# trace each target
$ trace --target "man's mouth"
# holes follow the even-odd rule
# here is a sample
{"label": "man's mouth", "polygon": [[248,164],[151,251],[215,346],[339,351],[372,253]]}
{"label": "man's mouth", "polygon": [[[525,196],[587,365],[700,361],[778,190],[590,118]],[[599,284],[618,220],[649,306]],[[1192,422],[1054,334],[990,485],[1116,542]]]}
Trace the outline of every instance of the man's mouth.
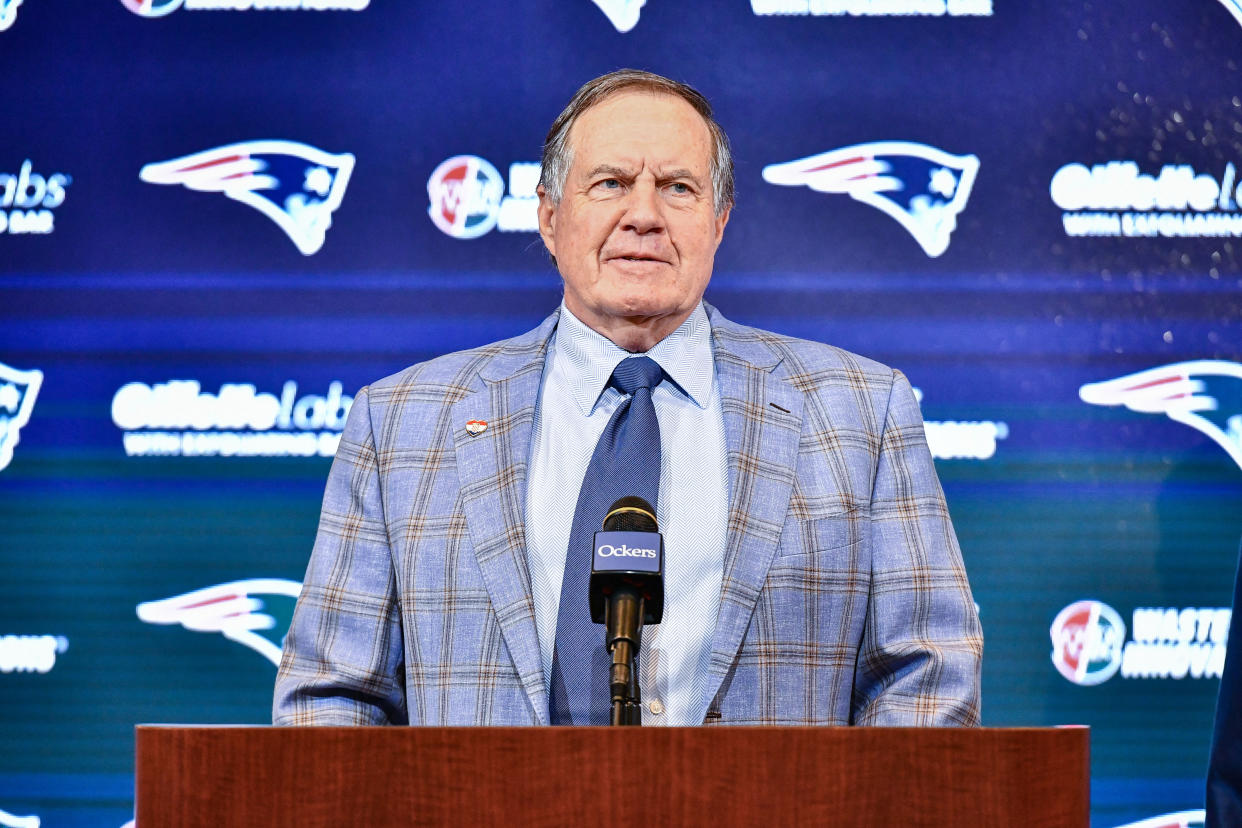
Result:
{"label": "man's mouth", "polygon": [[609,257],[613,260],[636,262],[658,262],[663,263],[665,260],[653,256],[633,255],[622,255]]}

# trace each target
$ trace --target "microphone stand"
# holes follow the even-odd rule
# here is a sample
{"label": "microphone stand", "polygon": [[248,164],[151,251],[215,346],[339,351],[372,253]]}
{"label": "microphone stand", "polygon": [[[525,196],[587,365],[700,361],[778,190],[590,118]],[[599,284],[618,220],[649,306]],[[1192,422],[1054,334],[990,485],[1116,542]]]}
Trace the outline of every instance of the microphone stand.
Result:
{"label": "microphone stand", "polygon": [[641,633],[643,614],[643,597],[631,587],[619,586],[610,597],[606,606],[607,645],[612,657],[610,672],[611,724],[615,726],[641,726],[641,704],[636,665],[636,660],[641,641]]}

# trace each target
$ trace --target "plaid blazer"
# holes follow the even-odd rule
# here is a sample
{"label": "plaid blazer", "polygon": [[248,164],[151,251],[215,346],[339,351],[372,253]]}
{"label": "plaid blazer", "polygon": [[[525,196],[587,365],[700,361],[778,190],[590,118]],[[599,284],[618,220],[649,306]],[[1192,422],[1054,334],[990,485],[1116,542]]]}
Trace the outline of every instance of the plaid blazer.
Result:
{"label": "plaid blazer", "polygon": [[[901,373],[839,349],[736,325],[708,306],[726,432],[730,500],[722,593],[702,711],[705,723],[744,725],[973,725],[979,722],[981,631],[959,551],[910,385]],[[526,558],[524,511],[529,448],[547,345],[558,319],[555,313],[530,334],[418,364],[357,393],[327,484],[317,538],[284,649],[275,690],[274,723],[283,725],[360,724],[489,725],[548,724],[548,707]],[[467,420],[486,420],[487,430],[472,436]]]}

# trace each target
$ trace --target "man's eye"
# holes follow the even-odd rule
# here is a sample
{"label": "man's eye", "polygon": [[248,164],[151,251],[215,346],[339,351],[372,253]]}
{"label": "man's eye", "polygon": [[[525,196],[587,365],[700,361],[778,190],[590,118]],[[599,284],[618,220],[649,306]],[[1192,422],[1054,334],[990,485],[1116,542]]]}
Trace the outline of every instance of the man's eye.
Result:
{"label": "man's eye", "polygon": [[609,179],[606,179],[599,182],[599,186],[600,186],[606,189],[615,189],[621,186],[619,181],[613,177]]}
{"label": "man's eye", "polygon": [[691,191],[688,185],[682,182],[675,182],[670,186],[674,193],[681,194],[689,194]]}

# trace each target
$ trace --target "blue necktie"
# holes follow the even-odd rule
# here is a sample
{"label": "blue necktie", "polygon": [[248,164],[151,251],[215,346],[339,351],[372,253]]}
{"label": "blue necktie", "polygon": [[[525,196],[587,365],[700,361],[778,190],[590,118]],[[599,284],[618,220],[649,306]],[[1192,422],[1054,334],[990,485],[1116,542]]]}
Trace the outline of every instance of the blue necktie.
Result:
{"label": "blue necktie", "polygon": [[606,725],[610,720],[609,655],[605,648],[603,628],[591,621],[588,603],[588,589],[593,553],[594,532],[599,531],[610,507],[621,497],[635,495],[657,505],[660,467],[660,433],[651,393],[664,376],[661,367],[649,357],[629,357],[617,364],[609,384],[628,396],[613,413],[596,446],[584,478],[572,524],[559,603],[551,681],[550,718],[551,724]]}

